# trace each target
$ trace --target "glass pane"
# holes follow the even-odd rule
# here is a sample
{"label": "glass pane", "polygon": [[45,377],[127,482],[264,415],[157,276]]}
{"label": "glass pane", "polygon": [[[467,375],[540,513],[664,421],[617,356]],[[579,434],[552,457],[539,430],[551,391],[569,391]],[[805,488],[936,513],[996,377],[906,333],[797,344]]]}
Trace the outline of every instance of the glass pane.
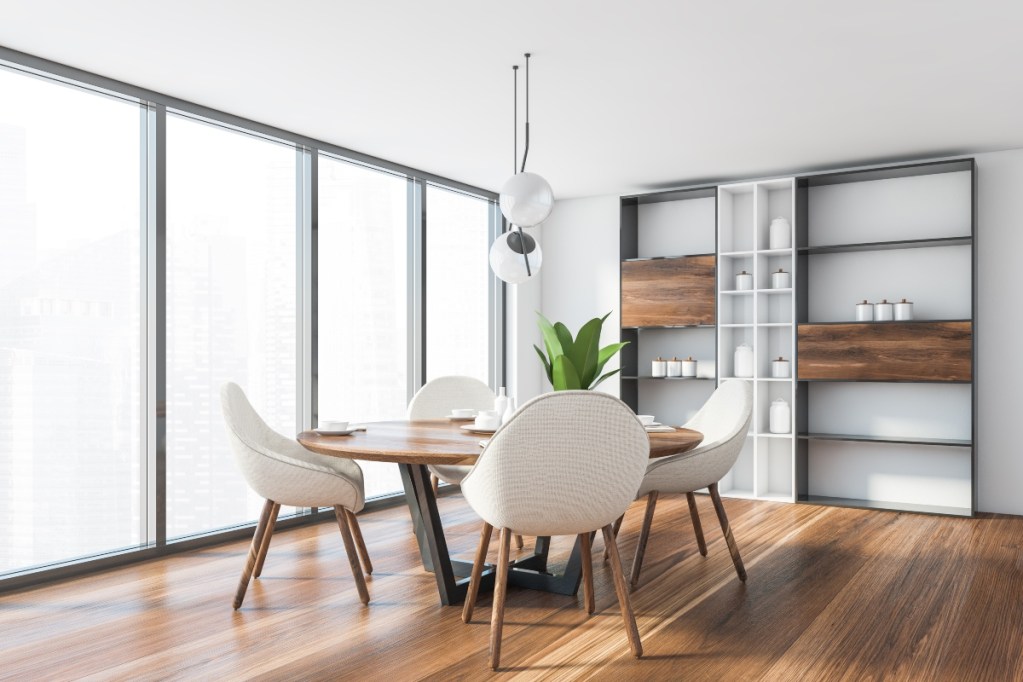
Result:
{"label": "glass pane", "polygon": [[140,255],[141,119],[139,106],[0,68],[0,573],[136,545],[146,540],[141,535],[141,284]]}
{"label": "glass pane", "polygon": [[[408,359],[407,297],[407,180],[327,157],[319,157],[318,272],[318,411],[321,418],[350,420],[355,422],[404,419],[408,395]],[[400,491],[402,487],[396,464],[363,462],[367,498]]]}
{"label": "glass pane", "polygon": [[297,429],[296,151],[292,148],[184,118],[167,115],[167,536],[172,539],[256,519],[263,501],[251,492],[237,467],[227,439],[220,402],[220,388],[225,381],[238,382],[264,420],[281,434],[294,435]]}
{"label": "glass pane", "polygon": [[427,186],[426,279],[426,370],[428,379],[449,375],[471,376],[489,384],[490,355],[489,350],[489,202],[433,186]]}

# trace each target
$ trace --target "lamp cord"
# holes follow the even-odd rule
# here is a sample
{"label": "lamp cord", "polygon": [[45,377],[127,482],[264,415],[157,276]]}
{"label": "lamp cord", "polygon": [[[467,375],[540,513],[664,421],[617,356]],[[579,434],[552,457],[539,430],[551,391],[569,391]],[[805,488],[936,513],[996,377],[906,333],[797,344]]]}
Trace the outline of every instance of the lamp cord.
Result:
{"label": "lamp cord", "polygon": [[525,53],[526,63],[526,75],[525,118],[525,145],[521,168],[520,172],[524,172],[529,151],[530,133],[529,110],[529,62],[531,55],[530,53]]}

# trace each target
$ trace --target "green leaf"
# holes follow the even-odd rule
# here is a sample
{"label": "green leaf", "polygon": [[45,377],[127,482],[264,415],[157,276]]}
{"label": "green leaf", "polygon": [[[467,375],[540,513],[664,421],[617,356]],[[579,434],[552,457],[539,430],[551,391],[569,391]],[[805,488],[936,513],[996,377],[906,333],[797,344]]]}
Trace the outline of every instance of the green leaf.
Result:
{"label": "green leaf", "polygon": [[555,391],[562,390],[577,390],[581,388],[578,373],[571,360],[566,355],[560,355],[555,358],[553,365],[553,376],[554,380],[552,384]]}
{"label": "green leaf", "polygon": [[543,352],[539,347],[534,344],[533,346],[535,350],[540,358],[544,366],[546,375],[549,382],[553,383],[552,372],[552,368],[550,363],[547,358]]}
{"label": "green leaf", "polygon": [[621,371],[620,369],[615,369],[603,375],[593,384],[588,389],[594,389],[601,383],[606,379]]}
{"label": "green leaf", "polygon": [[562,353],[571,357],[572,349],[574,345],[572,334],[564,324],[560,322],[554,323],[554,328],[559,340],[562,349]]}
{"label": "green leaf", "polygon": [[608,345],[599,351],[596,369],[595,368],[594,375],[598,374],[602,370],[604,366],[610,359],[630,342],[627,341]]}
{"label": "green leaf", "polygon": [[585,387],[591,383],[597,375],[598,348],[602,324],[600,318],[594,318],[584,325],[579,332],[572,350],[567,353],[573,364],[579,371],[580,384]]}
{"label": "green leaf", "polygon": [[557,334],[552,324],[537,310],[538,320],[538,325],[542,333],[548,357],[552,365],[555,358],[559,355],[565,354]]}

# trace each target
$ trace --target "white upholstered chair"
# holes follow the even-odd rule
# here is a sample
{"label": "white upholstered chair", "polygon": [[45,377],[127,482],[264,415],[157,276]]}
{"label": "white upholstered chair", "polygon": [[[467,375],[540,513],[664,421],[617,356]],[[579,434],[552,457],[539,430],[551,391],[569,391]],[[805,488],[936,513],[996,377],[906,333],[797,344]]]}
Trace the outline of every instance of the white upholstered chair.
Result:
{"label": "white upholstered chair", "polygon": [[500,528],[499,547],[491,625],[490,664],[495,670],[499,664],[511,534],[516,533],[533,536],[578,535],[582,551],[584,601],[588,614],[594,610],[591,546],[592,533],[601,528],[611,555],[614,582],[632,651],[637,658],[643,653],[611,524],[633,503],[649,460],[649,438],[637,418],[625,404],[610,395],[587,391],[562,391],[542,395],[528,402],[496,432],[461,485],[467,502],[484,520],[463,612],[463,621],[470,622],[493,528]]}
{"label": "white upholstered chair", "polygon": [[[450,415],[453,409],[464,408],[479,410],[490,410],[494,408],[495,395],[488,385],[477,379],[465,376],[445,376],[428,381],[414,396],[407,407],[407,418],[411,420],[442,419]],[[431,481],[436,489],[438,479],[457,486],[472,467],[461,465],[430,465],[429,469],[431,473]]]}
{"label": "white upholstered chair", "polygon": [[685,426],[703,433],[705,438],[698,447],[686,453],[654,460],[650,463],[636,498],[647,496],[647,505],[631,576],[632,588],[638,584],[643,558],[658,497],[661,493],[686,494],[700,554],[706,557],[707,551],[694,494],[697,490],[708,488],[720,524],[739,579],[745,582],[747,575],[718,491],[718,484],[734,464],[745,443],[753,411],[753,390],[750,381],[731,380],[723,383],[700,410]]}
{"label": "white upholstered chair", "polygon": [[361,601],[368,605],[369,597],[359,560],[363,563],[366,573],[372,574],[372,567],[355,514],[364,507],[364,482],[361,468],[352,460],[321,455],[307,450],[294,440],[273,431],[258,415],[239,386],[229,382],[221,388],[221,400],[229,438],[239,466],[249,485],[266,500],[255,532],[233,604],[236,610],[241,606],[251,577],[260,575],[281,505],[304,507],[333,506]]}

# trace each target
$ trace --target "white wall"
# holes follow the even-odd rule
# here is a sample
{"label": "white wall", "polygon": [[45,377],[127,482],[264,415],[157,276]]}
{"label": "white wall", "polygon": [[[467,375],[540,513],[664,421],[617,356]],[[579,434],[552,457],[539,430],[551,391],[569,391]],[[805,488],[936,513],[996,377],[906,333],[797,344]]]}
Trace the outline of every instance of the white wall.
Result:
{"label": "white wall", "polygon": [[[978,476],[978,503],[981,511],[1023,515],[1023,450],[1017,423],[1023,403],[1018,397],[1023,389],[1023,355],[1020,351],[1023,334],[1016,331],[1023,307],[1018,281],[1023,271],[1023,150],[977,154],[979,193],[977,241],[978,259],[978,309],[976,382],[979,391]],[[616,341],[619,322],[619,205],[617,195],[559,201],[544,228],[541,309],[551,320],[561,320],[574,329],[591,317],[615,310],[605,325],[604,343]],[[509,351],[523,358],[522,376],[530,377],[530,360],[521,349],[533,354],[532,341],[516,343],[509,326]],[[529,316],[520,313],[521,330],[529,330]],[[618,385],[609,381],[604,389],[617,394]],[[535,376],[542,376],[538,360],[534,357]],[[535,388],[539,383],[531,378],[527,383]]]}

